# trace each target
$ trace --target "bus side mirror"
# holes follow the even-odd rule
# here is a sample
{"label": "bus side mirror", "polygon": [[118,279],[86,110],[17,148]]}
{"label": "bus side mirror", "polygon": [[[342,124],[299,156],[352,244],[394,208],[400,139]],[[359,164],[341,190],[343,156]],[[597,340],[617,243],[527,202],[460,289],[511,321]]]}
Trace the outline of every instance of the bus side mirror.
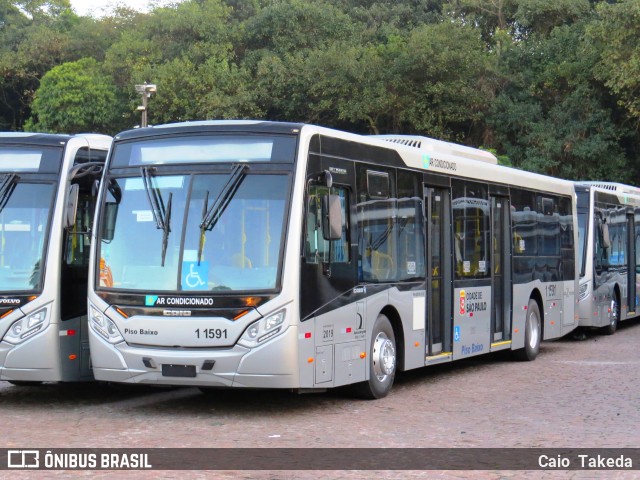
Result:
{"label": "bus side mirror", "polygon": [[331,173],[327,170],[326,170],[321,174],[321,178],[322,184],[323,184],[328,188],[330,189],[333,185],[333,178]]}
{"label": "bus side mirror", "polygon": [[603,246],[606,249],[610,248],[611,244],[609,232],[608,225],[607,223],[602,223],[601,227]]}
{"label": "bus side mirror", "polygon": [[64,227],[68,229],[72,228],[76,222],[77,210],[79,198],[79,184],[70,184],[67,195],[67,200],[65,208],[65,214],[64,219],[65,223]]}
{"label": "bus side mirror", "polygon": [[115,227],[116,223],[119,204],[114,202],[108,202],[104,204],[104,216],[103,225],[102,240],[108,242],[112,241],[114,237]]}
{"label": "bus side mirror", "polygon": [[339,195],[324,195],[322,198],[323,224],[323,236],[326,241],[337,240],[342,239],[342,224],[343,224],[341,203]]}

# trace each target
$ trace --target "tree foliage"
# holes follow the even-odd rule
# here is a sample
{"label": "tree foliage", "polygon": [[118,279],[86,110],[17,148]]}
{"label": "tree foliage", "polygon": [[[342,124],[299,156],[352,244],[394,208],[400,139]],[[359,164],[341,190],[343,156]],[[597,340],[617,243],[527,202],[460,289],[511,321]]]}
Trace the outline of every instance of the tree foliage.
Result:
{"label": "tree foliage", "polygon": [[547,37],[511,49],[502,59],[506,71],[513,71],[519,66],[519,74],[510,77],[510,81],[499,93],[490,116],[495,132],[496,140],[511,158],[514,165],[567,178],[581,179],[590,178],[615,178],[621,181],[633,181],[625,167],[625,159],[621,141],[631,133],[617,122],[619,113],[609,92],[590,75],[601,55],[598,48],[584,38],[584,24],[574,24],[557,28]]}
{"label": "tree foliage", "polygon": [[140,98],[133,86],[146,81],[157,84],[157,93],[149,99],[149,121],[155,123],[213,118],[254,118],[310,122],[362,133],[401,133],[425,135],[493,149],[515,166],[567,178],[614,180],[639,184],[640,125],[640,0],[186,0],[142,14],[122,6],[108,17],[78,17],[70,8],[68,0],[0,0],[0,129],[19,130],[27,127],[55,131],[114,131],[137,125]]}
{"label": "tree foliage", "polygon": [[97,61],[91,58],[87,58],[74,62],[69,62],[53,68],[43,77],[32,106],[34,116],[25,124],[26,130],[60,133],[100,132],[113,133],[118,129],[119,119],[122,115],[118,108],[118,97],[115,87],[103,73]]}
{"label": "tree foliage", "polygon": [[640,0],[624,0],[614,4],[603,3],[598,5],[598,18],[589,26],[590,39],[596,42],[602,47],[602,53],[595,70],[596,78],[602,80],[618,97],[621,104],[625,106],[631,117],[640,123]]}

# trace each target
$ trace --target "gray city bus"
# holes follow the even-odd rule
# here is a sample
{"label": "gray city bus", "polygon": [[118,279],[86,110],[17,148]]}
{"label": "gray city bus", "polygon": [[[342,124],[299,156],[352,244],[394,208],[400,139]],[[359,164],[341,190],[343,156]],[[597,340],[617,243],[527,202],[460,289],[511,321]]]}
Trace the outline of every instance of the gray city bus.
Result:
{"label": "gray city bus", "polygon": [[46,381],[79,381],[92,379],[87,332],[86,301],[90,235],[97,192],[97,186],[112,138],[104,135],[62,135],[27,133],[0,133],[0,379],[19,385],[34,385]]}
{"label": "gray city bus", "polygon": [[600,328],[604,334],[613,334],[617,329],[619,322],[637,316],[639,312],[640,254],[640,189],[623,184],[603,182],[577,182],[576,186],[579,233],[579,326]]}
{"label": "gray city bus", "polygon": [[522,359],[534,360],[542,340],[557,338],[576,328],[576,228],[574,183],[497,165],[497,159],[488,152],[422,137],[361,136],[311,125],[255,121],[208,121],[174,124],[123,132],[115,137],[101,189],[92,244],[89,285],[90,344],[95,378],[103,381],[210,387],[253,387],[316,391],[348,385],[360,396],[379,399],[390,391],[396,372],[509,349]]}

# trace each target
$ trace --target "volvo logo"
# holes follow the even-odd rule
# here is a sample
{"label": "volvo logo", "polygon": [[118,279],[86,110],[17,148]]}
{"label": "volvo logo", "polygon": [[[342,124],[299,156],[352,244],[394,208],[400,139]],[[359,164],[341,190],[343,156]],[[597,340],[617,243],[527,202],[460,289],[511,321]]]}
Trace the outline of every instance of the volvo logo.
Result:
{"label": "volvo logo", "polygon": [[191,311],[187,310],[171,310],[167,309],[163,310],[163,316],[183,317],[187,317],[191,316]]}
{"label": "volvo logo", "polygon": [[0,305],[20,305],[21,301],[20,299],[16,298],[0,298]]}

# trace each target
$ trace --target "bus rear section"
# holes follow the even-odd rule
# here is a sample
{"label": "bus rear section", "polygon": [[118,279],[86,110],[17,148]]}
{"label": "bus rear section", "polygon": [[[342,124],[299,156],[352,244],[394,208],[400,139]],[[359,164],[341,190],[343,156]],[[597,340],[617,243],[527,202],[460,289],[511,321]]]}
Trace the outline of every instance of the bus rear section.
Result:
{"label": "bus rear section", "polygon": [[98,380],[173,385],[278,388],[318,391],[350,384],[361,397],[380,398],[390,391],[396,372],[507,349],[517,351],[521,358],[535,359],[542,339],[558,338],[575,328],[576,263],[575,259],[576,229],[573,184],[499,166],[490,153],[430,139],[405,143],[299,124],[229,121],[176,124],[121,133],[116,137],[103,182],[92,251],[89,293],[90,340],[94,373]]}
{"label": "bus rear section", "polygon": [[86,302],[89,253],[89,231],[93,218],[97,185],[112,138],[101,135],[64,135],[0,133],[0,339],[0,379],[16,384],[38,384],[44,381],[76,381],[92,379],[86,322]]}

